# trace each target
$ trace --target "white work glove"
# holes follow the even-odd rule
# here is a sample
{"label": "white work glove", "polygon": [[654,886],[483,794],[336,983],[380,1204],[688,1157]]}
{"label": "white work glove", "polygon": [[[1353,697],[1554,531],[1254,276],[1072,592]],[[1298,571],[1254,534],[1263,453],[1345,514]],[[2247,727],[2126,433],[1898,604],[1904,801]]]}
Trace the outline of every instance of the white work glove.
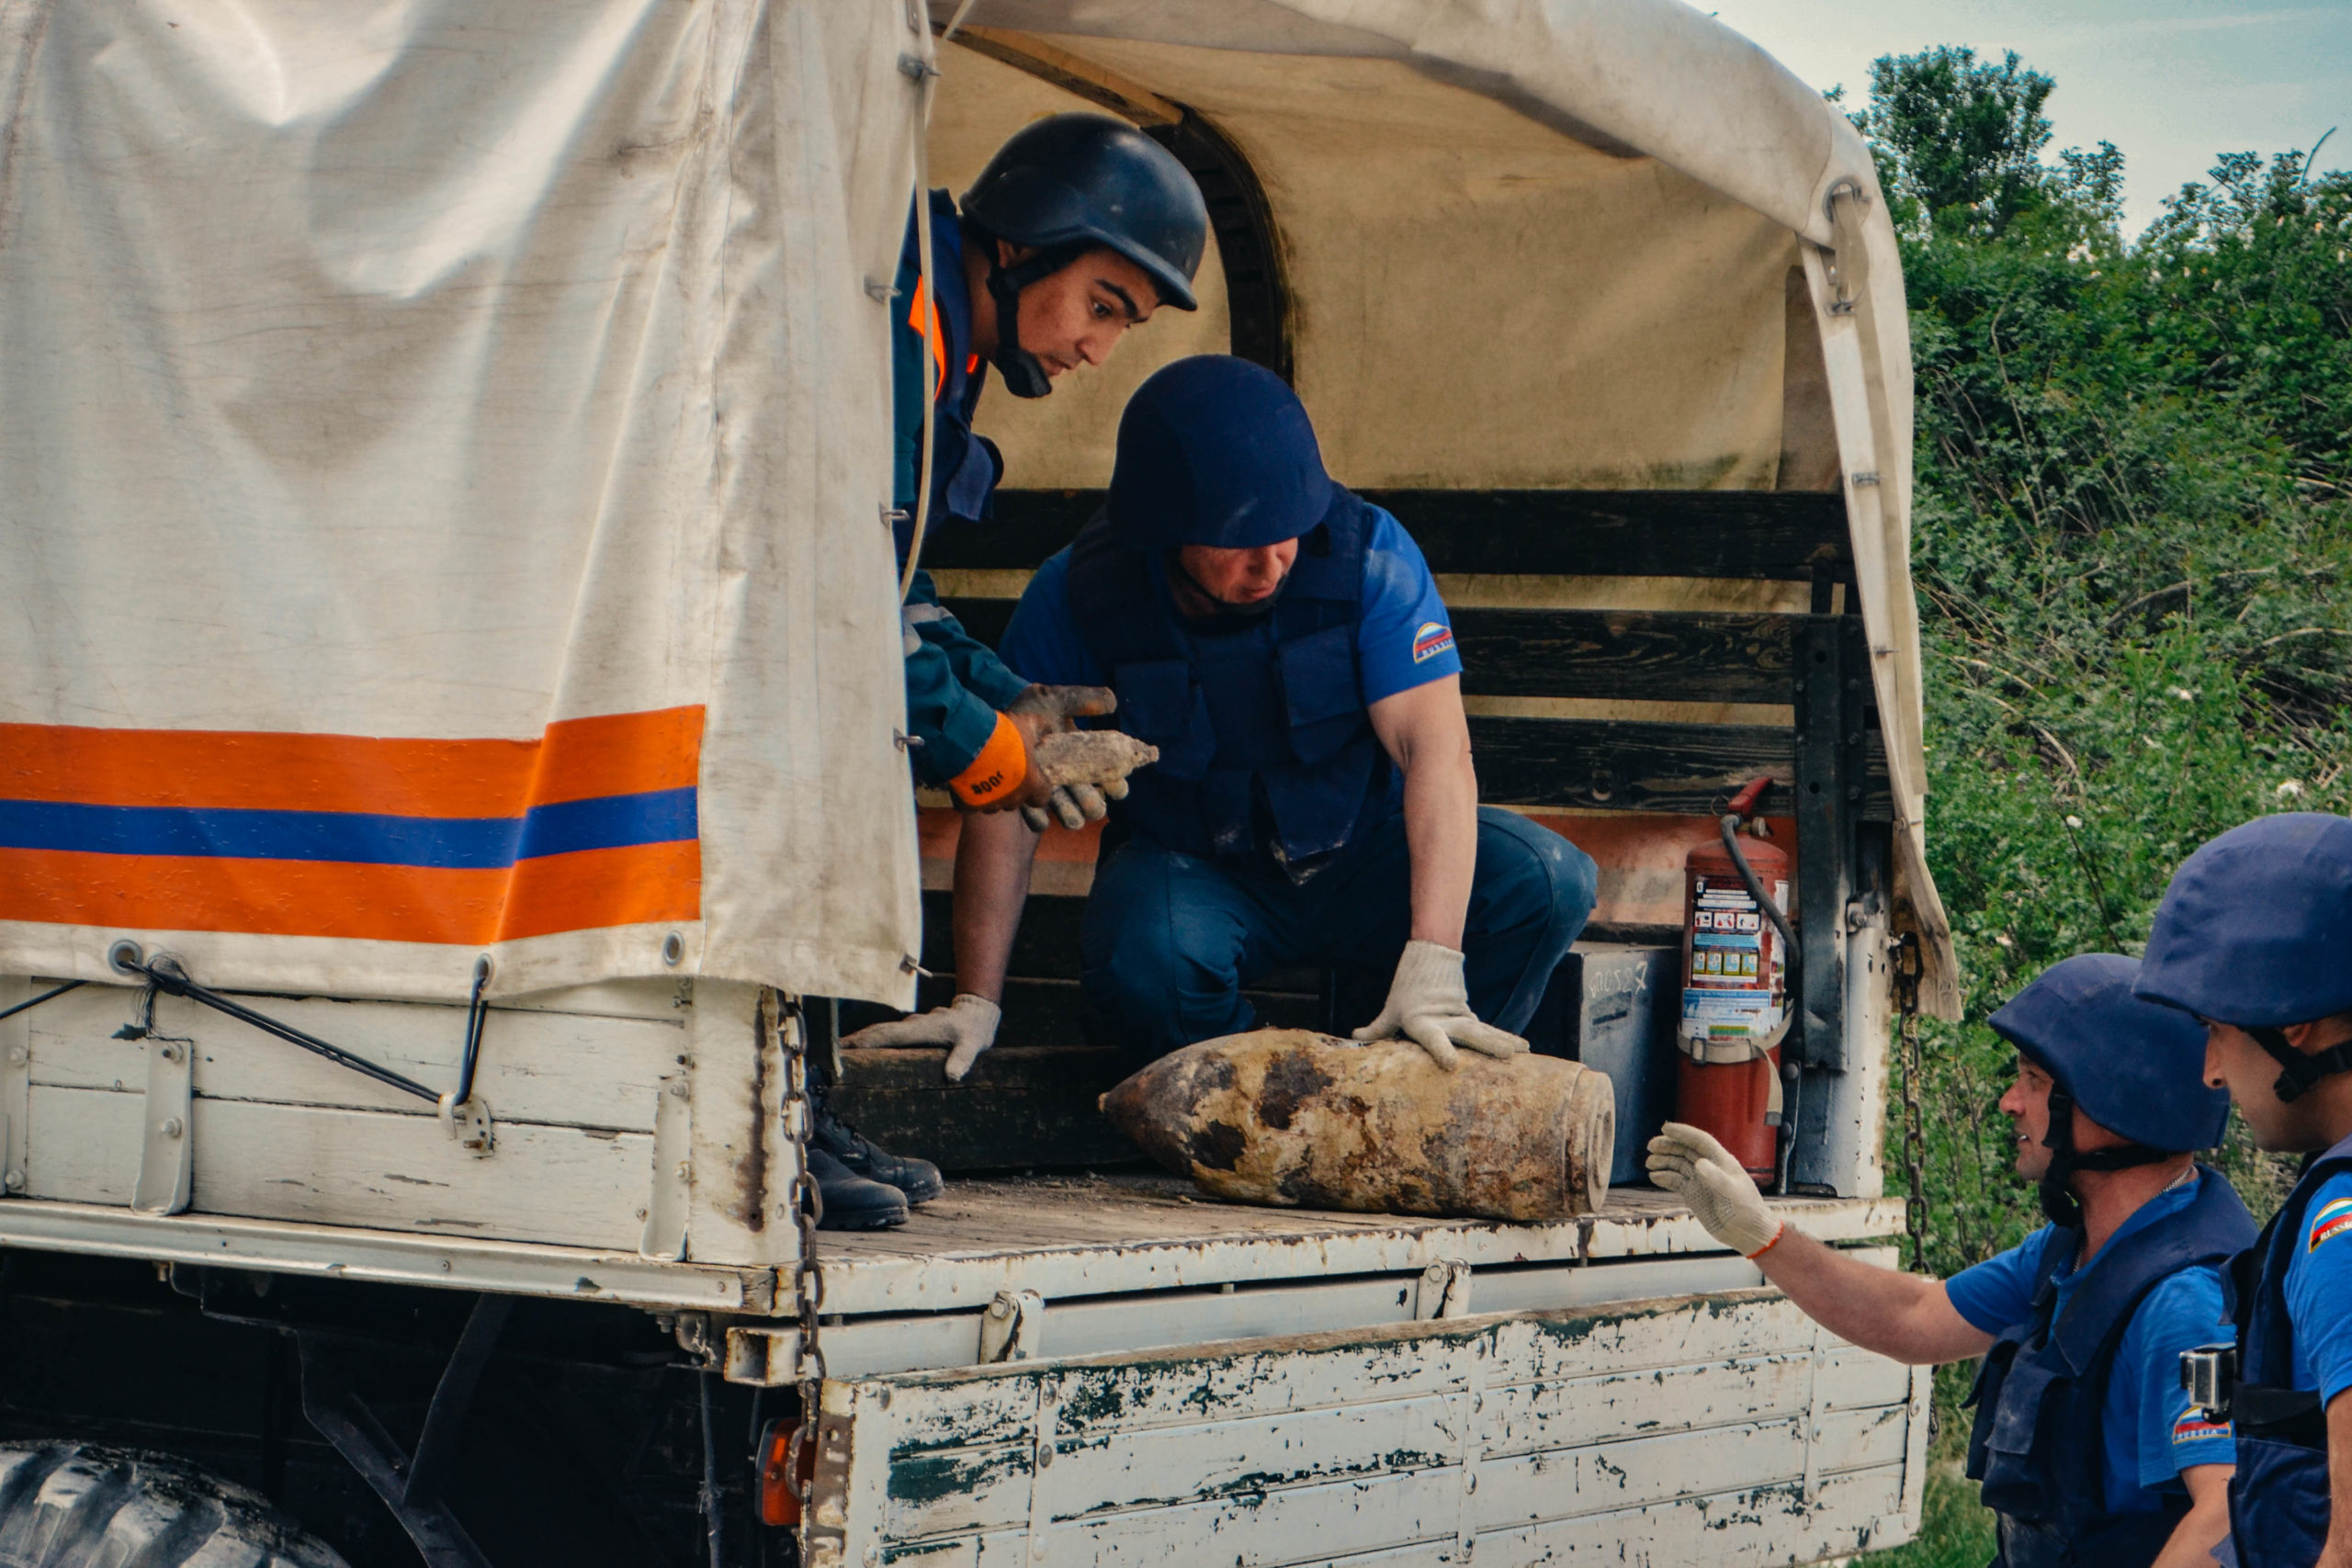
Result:
{"label": "white work glove", "polygon": [[951,1083],[963,1080],[978,1056],[992,1046],[1001,1021],[1000,1005],[978,995],[959,992],[949,1006],[896,1021],[875,1024],[842,1039],[843,1048],[941,1045],[950,1046],[944,1075]]}
{"label": "white work glove", "polygon": [[1125,799],[1130,790],[1125,779],[1103,784],[1077,784],[1054,786],[1047,808],[1022,807],[1021,815],[1033,831],[1043,834],[1052,819],[1057,818],[1065,828],[1077,831],[1088,822],[1101,819],[1106,813],[1108,801]]}
{"label": "white work glove", "polygon": [[1467,1001],[1464,953],[1431,942],[1408,941],[1396,970],[1385,1005],[1373,1023],[1353,1032],[1356,1042],[1372,1042],[1408,1036],[1420,1045],[1441,1067],[1452,1072],[1459,1066],[1455,1044],[1492,1056],[1504,1058],[1528,1052],[1526,1040],[1476,1019]]}
{"label": "white work glove", "polygon": [[1757,1257],[1781,1238],[1783,1222],[1770,1213],[1755,1183],[1734,1156],[1713,1135],[1694,1126],[1668,1121],[1647,1145],[1646,1171],[1655,1186],[1680,1196],[1705,1230],[1717,1241],[1749,1258]]}

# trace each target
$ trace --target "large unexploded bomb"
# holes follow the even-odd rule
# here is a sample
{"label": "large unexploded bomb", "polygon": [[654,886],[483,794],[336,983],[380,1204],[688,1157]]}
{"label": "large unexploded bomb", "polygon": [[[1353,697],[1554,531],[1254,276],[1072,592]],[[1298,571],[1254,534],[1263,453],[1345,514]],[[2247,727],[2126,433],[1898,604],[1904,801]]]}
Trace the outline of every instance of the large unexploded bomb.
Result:
{"label": "large unexploded bomb", "polygon": [[1605,1201],[1613,1145],[1613,1101],[1609,1078],[1570,1061],[1534,1055],[1498,1060],[1464,1052],[1458,1071],[1442,1070],[1419,1046],[1402,1041],[1362,1045],[1306,1030],[1265,1030],[1199,1043],[1164,1056],[1104,1094],[1101,1108],[1119,1130],[1163,1165],[1221,1199],[1286,1206],[1538,1222],[1598,1212]]}

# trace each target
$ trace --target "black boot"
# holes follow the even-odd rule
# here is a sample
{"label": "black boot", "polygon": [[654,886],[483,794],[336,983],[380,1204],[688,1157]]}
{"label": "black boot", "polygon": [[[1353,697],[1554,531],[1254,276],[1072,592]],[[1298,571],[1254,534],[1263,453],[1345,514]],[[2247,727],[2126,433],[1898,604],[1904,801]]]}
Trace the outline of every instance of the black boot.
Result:
{"label": "black boot", "polygon": [[872,1143],[853,1127],[831,1113],[821,1092],[812,1086],[811,1095],[813,1114],[809,1145],[812,1151],[822,1149],[853,1174],[899,1189],[910,1205],[919,1205],[938,1198],[945,1190],[942,1174],[934,1164],[919,1158],[893,1155]]}
{"label": "black boot", "polygon": [[834,1230],[869,1230],[902,1224],[908,1218],[908,1201],[898,1189],[856,1174],[812,1140],[808,1149],[808,1168],[817,1184],[822,1206],[818,1228]]}

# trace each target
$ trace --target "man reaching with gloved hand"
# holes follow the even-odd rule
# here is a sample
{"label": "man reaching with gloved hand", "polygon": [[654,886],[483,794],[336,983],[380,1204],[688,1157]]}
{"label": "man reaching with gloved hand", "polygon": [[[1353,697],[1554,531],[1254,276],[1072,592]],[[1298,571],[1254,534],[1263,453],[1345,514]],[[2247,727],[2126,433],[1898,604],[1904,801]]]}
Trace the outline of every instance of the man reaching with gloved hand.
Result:
{"label": "man reaching with gloved hand", "polygon": [[[1146,1056],[1252,1026],[1241,987],[1272,969],[1308,964],[1392,973],[1386,1005],[1359,1039],[1410,1038],[1449,1069],[1464,1048],[1502,1057],[1528,1049],[1518,1034],[1591,908],[1597,878],[1591,860],[1561,837],[1510,813],[1479,807],[1453,640],[1428,565],[1397,521],[1329,480],[1304,406],[1277,376],[1238,358],[1213,355],[1177,361],[1148,378],[1124,411],[1105,511],[1034,575],[1001,643],[1005,662],[1031,681],[1116,693],[1111,724],[1159,754],[1111,811],[1081,931],[1083,995],[1110,1039]],[[907,1024],[953,1037],[950,1076],[987,1046],[1038,839],[1018,816],[967,818],[955,872],[958,997],[952,1007]]]}
{"label": "man reaching with gloved hand", "polygon": [[2255,1224],[2224,1178],[2192,1158],[2222,1139],[2229,1106],[2202,1082],[2206,1041],[2191,1019],[2132,995],[2141,964],[2118,954],[2084,954],[2055,965],[1991,1017],[1989,1025],[2019,1051],[2018,1077],[1998,1104],[2016,1122],[2018,1173],[2038,1181],[2047,1224],[2018,1247],[1940,1281],[1875,1267],[1802,1235],[1770,1210],[1736,1158],[1703,1130],[1670,1122],[1649,1145],[1648,1170],[1656,1185],[1679,1194],[1716,1241],[1754,1259],[1767,1279],[1825,1328],[1863,1348],[1915,1365],[1982,1356],[1966,1470],[1998,1518],[2001,1565],[2010,1568],[2204,1568],[2229,1530],[2228,1487],[2237,1451],[2231,1426],[2191,1409],[2179,1380],[2179,1355],[2219,1338],[2224,1302],[2222,1265],[2254,1241]]}

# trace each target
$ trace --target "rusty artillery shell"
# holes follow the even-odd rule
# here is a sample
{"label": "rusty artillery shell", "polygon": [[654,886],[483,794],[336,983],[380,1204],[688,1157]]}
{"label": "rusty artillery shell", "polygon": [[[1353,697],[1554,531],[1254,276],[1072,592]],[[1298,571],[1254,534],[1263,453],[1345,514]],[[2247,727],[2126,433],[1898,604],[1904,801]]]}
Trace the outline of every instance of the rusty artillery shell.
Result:
{"label": "rusty artillery shell", "polygon": [[1086,784],[1099,785],[1118,783],[1137,769],[1159,761],[1159,749],[1117,730],[1075,730],[1044,736],[1037,745],[1037,762],[1042,774],[1053,784]]}
{"label": "rusty artillery shell", "polygon": [[1114,1125],[1160,1163],[1221,1199],[1273,1205],[1532,1222],[1598,1212],[1605,1201],[1613,1147],[1613,1100],[1609,1078],[1571,1061],[1532,1055],[1498,1061],[1464,1051],[1458,1072],[1444,1071],[1408,1041],[1360,1044],[1304,1030],[1263,1030],[1195,1043],[1164,1057],[1116,1085],[1099,1103]]}

